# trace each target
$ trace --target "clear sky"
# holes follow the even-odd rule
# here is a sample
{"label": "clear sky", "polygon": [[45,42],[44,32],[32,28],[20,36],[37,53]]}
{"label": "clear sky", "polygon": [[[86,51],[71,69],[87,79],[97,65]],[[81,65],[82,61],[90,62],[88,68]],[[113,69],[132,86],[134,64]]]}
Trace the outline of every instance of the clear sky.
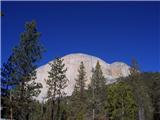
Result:
{"label": "clear sky", "polygon": [[1,35],[2,49],[2,62],[5,62],[11,53],[13,47],[18,44],[20,37],[20,33],[24,32],[24,23],[27,21],[36,20],[38,28],[42,35],[40,39],[47,50],[39,64],[42,65],[53,59],[57,56],[63,56],[67,54],[74,53],[84,53],[96,56],[104,60],[109,63],[117,61],[121,61],[130,64],[131,58],[136,58],[139,64],[142,71],[160,71],[160,2],[2,2],[2,10],[5,15],[2,19],[1,27],[2,31]]}

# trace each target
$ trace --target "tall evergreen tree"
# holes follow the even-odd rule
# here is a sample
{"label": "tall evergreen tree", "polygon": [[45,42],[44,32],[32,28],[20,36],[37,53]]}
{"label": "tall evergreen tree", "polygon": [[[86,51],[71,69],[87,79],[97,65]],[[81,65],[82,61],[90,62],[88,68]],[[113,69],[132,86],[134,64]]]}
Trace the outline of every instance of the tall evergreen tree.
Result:
{"label": "tall evergreen tree", "polygon": [[78,70],[78,74],[77,79],[75,79],[76,82],[75,87],[75,91],[77,94],[77,96],[80,101],[84,101],[85,97],[85,93],[84,93],[86,85],[85,84],[86,80],[87,82],[85,68],[83,62],[82,61]]}
{"label": "tall evergreen tree", "polygon": [[15,84],[13,88],[12,86],[12,104],[14,104],[14,119],[22,120],[28,120],[29,118],[29,114],[32,109],[32,107],[30,103],[32,103],[33,97],[36,97],[40,92],[40,88],[43,86],[39,83],[37,83],[35,82],[36,76],[36,64],[41,58],[42,54],[44,50],[39,40],[40,34],[41,33],[37,32],[36,23],[33,21],[31,22],[26,23],[25,30],[26,31],[21,34],[21,39],[19,44],[13,49],[13,55],[11,59],[12,67],[15,70],[11,73],[12,79],[13,79]]}
{"label": "tall evergreen tree", "polygon": [[74,80],[76,81],[75,86],[72,97],[73,97],[72,99],[72,103],[74,107],[72,107],[73,112],[76,113],[75,118],[76,119],[84,118],[83,117],[85,113],[84,112],[85,106],[86,108],[85,102],[86,102],[85,87],[86,87],[85,83],[87,79],[86,80],[86,75],[85,68],[83,62],[81,62],[78,70],[78,75],[76,79]]}
{"label": "tall evergreen tree", "polygon": [[[67,70],[65,67],[65,64],[63,63],[63,59],[59,58],[55,58],[57,59],[51,63],[50,64],[51,69],[52,70],[48,71],[49,76],[47,77],[50,78],[46,80],[46,83],[48,86],[49,87],[48,90],[47,98],[50,99],[52,104],[51,109],[51,119],[54,120],[59,120],[61,115],[60,111],[61,111],[60,107],[60,103],[61,99],[65,96],[66,92],[65,94],[64,90],[67,86],[67,82],[68,80],[65,74]],[[55,112],[55,104],[57,100],[57,109]]]}
{"label": "tall evergreen tree", "polygon": [[90,86],[92,92],[93,112],[93,118],[94,120],[96,113],[98,116],[102,110],[103,108],[104,110],[104,102],[106,93],[104,92],[106,91],[105,88],[105,82],[106,84],[105,78],[102,71],[101,66],[98,60],[95,68],[95,69],[92,70],[91,85],[90,84],[91,88]]}
{"label": "tall evergreen tree", "polygon": [[136,101],[138,104],[139,109],[138,114],[138,115],[137,119],[142,120],[152,120],[153,118],[153,110],[152,106],[151,99],[149,96],[149,91],[148,93],[147,87],[142,80],[141,74],[139,68],[139,66],[136,60],[134,58],[131,63],[130,74],[128,78],[127,79],[128,84],[132,87],[133,90],[134,88],[134,92],[133,92],[136,99]]}

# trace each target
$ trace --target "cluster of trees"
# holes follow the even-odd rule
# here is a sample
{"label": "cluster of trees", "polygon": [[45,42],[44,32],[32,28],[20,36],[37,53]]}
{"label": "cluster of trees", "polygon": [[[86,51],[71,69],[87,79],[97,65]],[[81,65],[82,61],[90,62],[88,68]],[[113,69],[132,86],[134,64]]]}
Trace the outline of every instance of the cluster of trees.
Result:
{"label": "cluster of trees", "polygon": [[104,76],[101,67],[100,63],[97,61],[96,67],[92,69],[92,76],[89,81],[91,81],[89,85],[86,84],[87,78],[85,68],[83,61],[80,64],[77,77],[75,80],[76,82],[73,92],[71,96],[66,96],[65,89],[68,84],[68,80],[65,74],[67,70],[62,58],[56,58],[54,62],[49,63],[51,69],[48,72],[48,79],[45,80],[48,87],[48,90],[46,100],[44,103],[35,100],[34,98],[38,96],[41,91],[40,90],[43,86],[39,83],[35,82],[36,76],[36,68],[37,63],[42,57],[44,49],[39,40],[40,34],[37,30],[36,24],[33,20],[32,22],[26,23],[25,30],[21,35],[21,39],[19,44],[14,48],[12,53],[7,62],[3,64],[1,71],[1,117],[4,118],[19,120],[160,120],[160,73],[141,73],[138,68],[136,61],[133,61],[130,71],[131,74],[127,77],[123,78],[119,78],[116,83],[108,85],[105,84],[107,79]]}

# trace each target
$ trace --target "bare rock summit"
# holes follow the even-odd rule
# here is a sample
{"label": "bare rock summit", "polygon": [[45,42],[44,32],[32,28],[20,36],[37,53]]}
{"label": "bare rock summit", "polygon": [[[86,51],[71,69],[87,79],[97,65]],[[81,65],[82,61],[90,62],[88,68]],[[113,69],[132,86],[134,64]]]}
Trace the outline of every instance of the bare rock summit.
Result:
{"label": "bare rock summit", "polygon": [[[70,54],[63,57],[61,58],[64,59],[64,62],[67,69],[66,75],[69,81],[68,80],[68,85],[65,91],[69,97],[71,95],[74,89],[75,83],[75,78],[77,77],[79,66],[81,61],[83,61],[87,75],[87,80],[86,84],[87,86],[90,82],[90,80],[92,73],[91,71],[93,67],[94,68],[98,60],[100,64],[104,75],[106,79],[106,84],[110,84],[116,82],[116,79],[120,77],[124,77],[129,75],[130,74],[129,70],[129,66],[126,64],[122,62],[115,62],[111,64],[106,63],[106,62],[101,59],[94,56],[89,55],[80,53],[76,53],[74,54]],[[45,100],[46,94],[47,96],[47,91],[48,87],[46,85],[45,79],[49,78],[48,77],[48,71],[50,71],[50,67],[49,64],[47,64],[42,66],[37,69],[37,77],[36,81],[41,83],[43,86],[43,87],[40,94],[36,99],[40,101],[41,101]]]}

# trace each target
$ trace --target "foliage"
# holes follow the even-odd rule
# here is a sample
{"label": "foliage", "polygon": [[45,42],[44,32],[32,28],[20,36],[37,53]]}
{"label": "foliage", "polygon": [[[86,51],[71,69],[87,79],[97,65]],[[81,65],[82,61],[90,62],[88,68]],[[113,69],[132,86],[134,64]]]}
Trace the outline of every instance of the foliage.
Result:
{"label": "foliage", "polygon": [[106,107],[109,119],[112,120],[135,120],[136,118],[137,112],[138,110],[137,105],[135,101],[134,96],[131,89],[127,84],[123,82],[118,82],[120,83],[115,83],[114,85],[110,85],[108,89],[107,90],[107,96]]}
{"label": "foliage", "polygon": [[14,82],[11,75],[13,73],[14,69],[12,67],[11,59],[12,57],[11,55],[7,62],[3,64],[1,71],[1,101],[2,107],[1,105],[2,109],[2,118],[9,118],[10,115],[10,119],[11,118],[10,114],[12,106],[13,106],[11,100],[11,87],[15,86],[14,85]]}
{"label": "foliage", "polygon": [[86,106],[85,101],[86,103],[86,96],[87,98],[85,91],[86,84],[85,86],[86,79],[86,75],[85,68],[83,62],[81,62],[79,67],[78,72],[77,79],[75,79],[76,83],[75,82],[75,86],[72,97],[72,103],[71,103],[73,107],[72,106],[72,111],[70,112],[76,112],[76,115],[74,115],[75,118],[80,120],[84,118],[85,111],[84,110]]}
{"label": "foliage", "polygon": [[[149,73],[142,73],[141,76],[141,81],[143,81],[144,85],[145,86],[147,87],[147,91],[150,99],[153,111],[151,112],[153,112],[154,120],[159,120],[160,118],[160,73],[157,72],[153,73],[149,72],[151,73],[147,72]],[[146,112],[147,115],[149,112]]]}
{"label": "foliage", "polygon": [[[65,67],[65,64],[63,63],[63,59],[59,58],[55,58],[57,59],[51,63],[50,64],[51,69],[52,70],[48,71],[49,76],[47,77],[50,78],[46,80],[46,83],[48,86],[49,87],[48,90],[47,98],[51,100],[51,119],[55,120],[59,120],[60,118],[61,111],[60,107],[61,109],[60,101],[66,93],[65,94],[64,90],[67,86],[67,83],[68,79],[67,79],[65,74],[67,70]],[[55,113],[55,110],[55,101],[57,104],[57,109]]]}
{"label": "foliage", "polygon": [[84,91],[86,86],[85,84],[86,80],[86,75],[85,68],[83,62],[81,62],[78,72],[79,73],[77,77],[77,79],[75,79],[76,82],[73,94],[76,94],[77,98],[78,96],[79,101],[84,101],[85,97]]}
{"label": "foliage", "polygon": [[[12,79],[12,83],[14,83],[14,86],[11,87],[10,95],[11,97],[10,102],[9,104],[13,105],[13,113],[14,119],[23,120],[29,119],[29,114],[32,108],[31,104],[34,96],[35,97],[38,96],[39,92],[40,94],[40,88],[43,86],[39,83],[37,83],[35,82],[36,76],[36,63],[41,59],[43,51],[44,50],[39,40],[40,34],[41,33],[37,32],[36,23],[34,21],[26,23],[25,30],[21,35],[20,43],[13,49],[13,53],[11,57],[10,58],[10,68],[12,68],[13,69],[9,70],[8,76]],[[7,76],[5,76],[7,81],[6,82],[8,81],[7,78],[8,80]],[[8,85],[11,83],[7,83]]]}
{"label": "foliage", "polygon": [[139,69],[138,64],[135,59],[134,61],[133,59],[132,64],[130,70],[131,74],[126,78],[125,78],[127,83],[128,83],[133,90],[134,90],[133,93],[136,99],[137,104],[138,102],[138,107],[139,109],[137,119],[144,120],[153,120],[153,107],[151,98],[149,94],[150,94],[150,92],[148,88],[145,83],[146,80],[142,77],[142,72],[141,74]]}
{"label": "foliage", "polygon": [[105,91],[106,87],[105,89],[106,80],[104,76],[103,75],[103,74],[100,63],[99,62],[98,60],[95,68],[95,69],[92,70],[92,74],[90,87],[89,88],[92,95],[92,104],[91,102],[92,106],[92,109],[95,110],[95,116],[102,113],[103,110],[104,112],[103,108],[104,110],[104,103],[106,96],[106,89]]}

